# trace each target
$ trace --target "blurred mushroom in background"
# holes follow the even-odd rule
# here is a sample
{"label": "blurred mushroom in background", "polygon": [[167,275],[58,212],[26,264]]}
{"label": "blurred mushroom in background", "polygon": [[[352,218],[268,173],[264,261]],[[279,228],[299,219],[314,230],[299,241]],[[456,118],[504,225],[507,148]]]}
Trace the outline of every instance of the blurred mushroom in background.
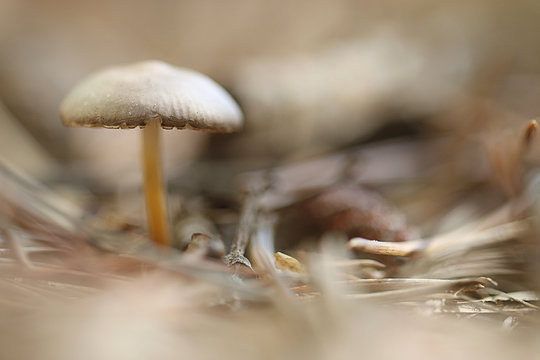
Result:
{"label": "blurred mushroom in background", "polygon": [[[67,1],[7,0],[2,3],[2,23],[0,27],[0,97],[8,109],[50,154],[64,165],[65,173],[58,173],[57,178],[83,180],[95,189],[116,192],[121,187],[130,191],[139,185],[135,134],[118,131],[118,135],[98,130],[64,129],[58,122],[57,105],[76,81],[98,68],[112,64],[154,58],[207,73],[231,91],[246,112],[246,131],[230,138],[195,133],[185,134],[179,142],[178,134],[165,133],[165,165],[170,173],[195,172],[189,160],[204,155],[212,172],[219,174],[220,182],[207,185],[229,191],[237,172],[276,164],[288,158],[300,159],[314,154],[337,150],[375,138],[385,138],[397,124],[407,123],[433,136],[445,136],[456,131],[457,122],[451,120],[444,125],[441,114],[463,106],[459,99],[477,96],[500,99],[516,113],[535,114],[535,95],[540,89],[534,81],[540,71],[535,61],[540,50],[532,45],[539,26],[535,16],[539,10],[535,2],[521,1],[510,4],[503,1],[448,1],[435,4],[424,0],[415,0],[405,5],[388,0],[374,4],[353,0],[324,1],[274,2],[235,0],[227,2],[167,1]],[[492,83],[476,94],[474,88],[485,79]],[[408,130],[398,129],[393,135],[411,135]],[[490,80],[486,69],[499,69]],[[222,164],[225,159],[237,159],[236,163]]]}
{"label": "blurred mushroom in background", "polygon": [[[537,74],[539,70],[532,59],[537,58],[538,49],[530,46],[538,29],[535,15],[539,8],[534,2],[522,1],[510,4],[504,1],[442,2],[435,5],[423,0],[408,2],[407,7],[389,0],[373,4],[349,0],[329,1],[272,2],[237,0],[227,2],[165,1],[154,2],[146,1],[69,1],[5,0],[2,5],[2,24],[0,28],[0,96],[8,108],[55,158],[71,164],[91,176],[96,173],[94,158],[104,159],[90,143],[98,142],[110,163],[107,168],[128,170],[133,164],[115,152],[116,145],[110,134],[92,140],[78,131],[64,129],[58,124],[56,108],[62,97],[79,78],[102,66],[148,58],[162,59],[178,66],[185,66],[207,73],[234,92],[247,113],[247,131],[233,141],[220,138],[213,153],[220,157],[246,154],[262,156],[320,152],[361,141],[385,124],[430,117],[466,88],[479,69],[503,62],[512,62],[512,74]],[[169,164],[179,164],[196,155],[207,141],[204,135],[194,134],[192,143],[184,146],[183,141],[171,146]],[[104,185],[114,181],[117,176],[104,173],[97,176]],[[501,90],[509,102],[518,97]],[[132,135],[122,134],[122,141],[131,142]],[[502,84],[503,88],[513,86],[513,80]],[[134,31],[142,22],[145,31]]]}
{"label": "blurred mushroom in background", "polygon": [[[538,124],[533,119],[540,111],[540,41],[540,2],[533,0],[378,1],[356,0],[204,0],[0,0],[0,154],[0,315],[0,347],[9,358],[73,359],[78,357],[108,359],[147,357],[235,358],[335,359],[374,355],[378,358],[392,358],[398,348],[403,359],[531,357],[538,352],[539,262],[539,171]],[[229,90],[245,112],[246,130],[234,136],[165,132],[164,152],[170,198],[168,209],[173,221],[172,249],[154,247],[143,230],[138,131],[63,128],[59,120],[58,104],[74,84],[100,67],[154,59],[208,74]],[[4,159],[45,183],[46,187],[3,166]]]}
{"label": "blurred mushroom in background", "polygon": [[244,106],[249,120],[247,132],[234,147],[255,149],[256,153],[282,156],[286,154],[322,152],[348,145],[364,139],[389,122],[406,121],[428,116],[465,88],[474,68],[476,59],[471,49],[453,44],[427,44],[421,39],[412,39],[399,33],[398,29],[390,28],[383,31],[371,33],[361,38],[332,44],[320,51],[288,57],[278,60],[264,60],[250,62],[240,70],[233,87]]}
{"label": "blurred mushroom in background", "polygon": [[[80,78],[101,67],[143,59],[160,59],[177,66],[189,67],[207,74],[221,83],[227,84],[239,60],[252,56],[281,52],[318,43],[322,35],[339,26],[347,6],[333,6],[319,0],[319,5],[332,11],[320,12],[316,7],[309,10],[306,3],[293,4],[238,0],[230,2],[164,1],[78,1],[56,0],[45,2],[33,0],[7,1],[3,6],[5,15],[0,34],[0,46],[3,51],[0,60],[0,96],[15,115],[45,147],[50,152],[61,161],[75,163],[79,169],[89,164],[91,173],[96,168],[90,159],[100,156],[93,147],[82,144],[81,137],[94,136],[62,128],[58,123],[57,106],[65,94]],[[194,155],[193,146],[179,144],[170,162],[179,162]],[[123,158],[107,151],[109,160],[121,168],[130,166]],[[292,31],[298,35],[285,44],[282,36]],[[298,20],[298,13],[308,11],[314,15]],[[112,148],[116,146],[99,137],[100,144]],[[114,177],[108,176],[103,182],[113,181]],[[140,28],[144,23],[144,31],[133,31]],[[276,25],[272,15],[281,23]],[[198,134],[193,137],[205,137]]]}

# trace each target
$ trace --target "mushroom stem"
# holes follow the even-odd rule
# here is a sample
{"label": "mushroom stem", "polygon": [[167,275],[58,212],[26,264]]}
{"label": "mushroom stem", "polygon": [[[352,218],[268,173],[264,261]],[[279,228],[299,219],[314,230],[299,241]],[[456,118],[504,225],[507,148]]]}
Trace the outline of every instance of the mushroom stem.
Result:
{"label": "mushroom stem", "polygon": [[160,159],[160,122],[156,119],[151,119],[142,131],[143,135],[143,147],[142,151],[143,161],[144,186],[148,227],[151,239],[156,243],[160,245],[170,245],[170,230],[167,216],[165,196]]}

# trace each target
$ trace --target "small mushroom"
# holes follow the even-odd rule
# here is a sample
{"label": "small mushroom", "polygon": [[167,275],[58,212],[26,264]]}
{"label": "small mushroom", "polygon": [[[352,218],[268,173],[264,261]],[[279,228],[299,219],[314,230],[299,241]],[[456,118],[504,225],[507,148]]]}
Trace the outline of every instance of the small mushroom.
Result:
{"label": "small mushroom", "polygon": [[66,96],[61,105],[60,112],[63,123],[68,126],[97,127],[123,129],[142,128],[143,145],[142,152],[147,216],[150,235],[154,242],[163,245],[170,244],[170,230],[167,217],[159,151],[160,145],[160,127],[167,129],[189,129],[216,132],[230,132],[240,129],[243,123],[243,116],[239,107],[233,99],[222,87],[206,76],[192,70],[177,68],[159,61],[147,61],[123,66],[112,67],[96,73],[83,80]]}

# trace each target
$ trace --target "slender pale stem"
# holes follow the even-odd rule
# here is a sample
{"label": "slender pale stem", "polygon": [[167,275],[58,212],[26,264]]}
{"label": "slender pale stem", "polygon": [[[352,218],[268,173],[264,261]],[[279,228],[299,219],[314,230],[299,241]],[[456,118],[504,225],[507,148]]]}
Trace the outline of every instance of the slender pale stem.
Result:
{"label": "slender pale stem", "polygon": [[167,216],[165,195],[160,158],[160,125],[159,120],[155,120],[150,120],[142,131],[143,135],[143,150],[142,148],[144,183],[147,217],[150,236],[155,243],[162,245],[170,245],[170,230]]}

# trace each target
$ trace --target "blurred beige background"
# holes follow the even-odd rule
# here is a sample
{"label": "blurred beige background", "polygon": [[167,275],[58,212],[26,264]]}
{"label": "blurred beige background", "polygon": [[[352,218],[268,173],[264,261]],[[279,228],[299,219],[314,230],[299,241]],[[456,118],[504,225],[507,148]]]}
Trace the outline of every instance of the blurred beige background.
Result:
{"label": "blurred beige background", "polygon": [[[32,138],[48,157],[69,164],[82,173],[94,174],[103,181],[137,181],[138,131],[67,129],[60,124],[58,106],[63,97],[76,82],[91,72],[109,65],[146,59],[158,59],[206,73],[232,91],[246,112],[246,130],[217,151],[229,157],[244,152],[259,156],[278,156],[331,149],[360,141],[388,121],[434,116],[465,93],[479,91],[501,99],[512,109],[529,116],[539,113],[540,78],[539,3],[535,1],[406,1],[305,0],[292,2],[281,0],[127,1],[3,0],[0,5],[0,98],[10,119],[21,124],[16,132],[27,132],[21,147]],[[205,149],[208,135],[190,132],[167,132],[165,145],[168,168],[181,166]],[[14,156],[11,148],[0,144],[0,154],[5,157]],[[8,115],[2,115],[1,130],[7,132]],[[24,166],[26,155],[14,160]]]}

